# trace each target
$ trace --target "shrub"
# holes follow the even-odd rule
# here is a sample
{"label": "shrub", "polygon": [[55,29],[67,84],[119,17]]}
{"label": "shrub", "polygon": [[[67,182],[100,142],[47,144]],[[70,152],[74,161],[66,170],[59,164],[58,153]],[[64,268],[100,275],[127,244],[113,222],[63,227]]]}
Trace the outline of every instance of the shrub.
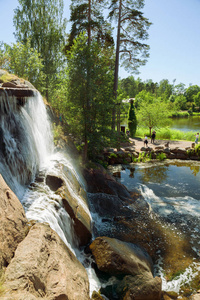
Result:
{"label": "shrub", "polygon": [[160,154],[159,152],[156,156],[156,159],[160,159],[158,160],[162,161],[166,159],[166,154],[162,152]]}

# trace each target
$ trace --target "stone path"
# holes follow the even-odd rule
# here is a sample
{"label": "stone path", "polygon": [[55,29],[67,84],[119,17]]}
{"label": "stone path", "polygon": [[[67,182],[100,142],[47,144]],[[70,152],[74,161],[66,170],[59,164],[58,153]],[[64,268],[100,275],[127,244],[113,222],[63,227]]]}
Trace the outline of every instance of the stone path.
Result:
{"label": "stone path", "polygon": [[[156,146],[165,146],[166,143],[169,142],[169,148],[173,149],[177,147],[181,148],[185,148],[184,149],[191,146],[194,141],[177,141],[159,140],[155,140],[155,142],[156,143],[152,144],[150,139],[148,139],[148,147],[155,149]],[[129,138],[130,142],[134,144],[135,142],[135,150],[139,152],[142,147],[144,147],[144,139],[140,138]],[[131,144],[130,145],[131,147]]]}

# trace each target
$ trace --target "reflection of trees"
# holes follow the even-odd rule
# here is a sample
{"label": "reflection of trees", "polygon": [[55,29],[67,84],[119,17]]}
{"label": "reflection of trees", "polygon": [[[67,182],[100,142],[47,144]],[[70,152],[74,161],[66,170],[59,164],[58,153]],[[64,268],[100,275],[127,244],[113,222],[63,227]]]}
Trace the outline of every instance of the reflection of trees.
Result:
{"label": "reflection of trees", "polygon": [[192,166],[190,166],[190,170],[191,170],[193,175],[196,176],[200,170],[200,166],[194,165]]}
{"label": "reflection of trees", "polygon": [[134,176],[135,168],[128,168],[130,172],[129,177],[134,178]]}
{"label": "reflection of trees", "polygon": [[175,161],[177,162],[172,162],[171,165],[174,165],[178,167],[189,167],[192,172],[193,175],[195,176],[199,173],[200,169],[200,165],[195,164],[191,165],[191,162],[183,162],[181,161],[179,162]]}
{"label": "reflection of trees", "polygon": [[141,182],[145,184],[149,182],[161,183],[164,181],[166,181],[167,177],[168,166],[159,166],[161,165],[153,167],[148,168],[138,169],[138,171],[140,174],[140,178]]}
{"label": "reflection of trees", "polygon": [[121,178],[121,172],[115,172],[114,171],[113,176],[117,178]]}

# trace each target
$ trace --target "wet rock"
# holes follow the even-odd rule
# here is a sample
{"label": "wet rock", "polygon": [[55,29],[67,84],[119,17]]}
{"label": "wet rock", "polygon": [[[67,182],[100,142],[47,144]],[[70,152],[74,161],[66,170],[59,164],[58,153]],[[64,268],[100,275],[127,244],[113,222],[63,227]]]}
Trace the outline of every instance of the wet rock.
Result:
{"label": "wet rock", "polygon": [[80,299],[80,295],[82,300],[89,300],[89,285],[87,273],[82,265],[55,232],[47,225],[38,223],[33,226],[27,236],[17,248],[15,255],[7,269],[5,275],[5,285],[6,291],[4,297],[5,300],[16,299],[42,299],[44,298],[49,300],[62,299],[66,299],[71,300]]}
{"label": "wet rock", "polygon": [[186,160],[188,158],[187,153],[178,153],[180,152],[176,153],[176,157],[177,159]]}
{"label": "wet rock", "polygon": [[[98,268],[100,271],[113,275],[118,278],[118,282],[112,286],[112,290],[108,293],[118,294],[117,299],[124,299],[153,300],[157,300],[161,299],[161,284],[162,282],[160,278],[153,278],[152,272],[153,266],[152,260],[145,250],[142,249],[136,245],[130,243],[126,243],[116,239],[112,239],[107,237],[99,237],[94,240],[90,247],[91,250]],[[106,289],[104,292],[107,293]]]}
{"label": "wet rock", "polygon": [[117,287],[117,292],[120,297],[120,299],[127,300],[132,300],[130,299],[139,300],[160,300],[161,298],[161,287],[162,283],[161,278],[158,277],[154,278],[147,273],[143,274],[142,274],[134,276],[125,276],[125,277],[122,281]]}
{"label": "wet rock", "polygon": [[104,171],[97,169],[84,169],[83,172],[84,178],[86,179],[87,185],[87,191],[90,193],[103,193],[117,196],[121,199],[128,198],[130,198],[130,194],[125,186],[117,182],[116,181],[113,177]]}
{"label": "wet rock", "polygon": [[62,179],[57,176],[48,174],[46,177],[46,183],[52,191],[57,191],[62,185],[63,187],[64,182],[63,179]]}
{"label": "wet rock", "polygon": [[98,269],[111,275],[135,275],[145,273],[143,272],[151,273],[153,268],[153,264],[151,259],[149,255],[143,250],[139,247],[133,244],[120,241],[121,240],[105,237],[99,237],[94,240],[90,246],[90,248],[95,259]]}
{"label": "wet rock", "polygon": [[0,174],[0,233],[1,231],[0,238],[0,268],[9,264],[19,243],[23,240],[26,235],[28,231],[28,220],[26,219],[24,210],[20,202],[17,197],[6,184],[2,176]]}
{"label": "wet rock", "polygon": [[64,182],[63,185],[57,192],[62,198],[64,208],[68,213],[73,221],[73,227],[78,239],[79,246],[82,246],[88,244],[92,236],[91,219],[90,213],[88,205],[88,201],[86,192],[77,179],[75,175],[71,172],[69,168],[63,167],[62,171],[66,178],[68,178],[69,182]]}

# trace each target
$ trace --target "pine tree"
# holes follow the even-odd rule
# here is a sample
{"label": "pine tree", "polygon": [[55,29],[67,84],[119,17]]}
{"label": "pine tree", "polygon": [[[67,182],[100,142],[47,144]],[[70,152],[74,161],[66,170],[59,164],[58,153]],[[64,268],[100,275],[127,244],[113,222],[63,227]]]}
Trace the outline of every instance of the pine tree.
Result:
{"label": "pine tree", "polygon": [[[142,42],[148,38],[147,30],[151,24],[148,19],[143,16],[141,10],[144,6],[144,0],[111,0],[111,4],[109,8],[110,12],[109,17],[117,22],[117,31],[116,54],[115,61],[114,84],[114,96],[117,100],[118,79],[119,67],[119,63],[121,59],[121,65],[128,71],[137,73],[140,66],[145,64],[149,55],[149,46],[145,43]],[[115,110],[113,110],[113,122],[112,127],[115,128]]]}

